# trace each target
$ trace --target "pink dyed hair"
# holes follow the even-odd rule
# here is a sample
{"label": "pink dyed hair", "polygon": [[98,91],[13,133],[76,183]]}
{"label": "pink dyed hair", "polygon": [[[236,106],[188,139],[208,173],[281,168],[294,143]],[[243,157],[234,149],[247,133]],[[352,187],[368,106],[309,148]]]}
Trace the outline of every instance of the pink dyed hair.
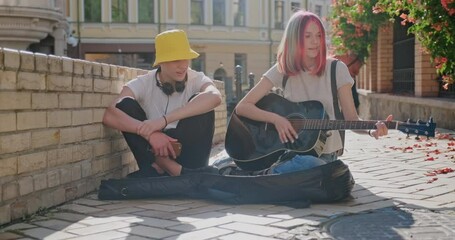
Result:
{"label": "pink dyed hair", "polygon": [[327,51],[324,27],[319,17],[313,13],[307,11],[299,10],[292,15],[287,25],[277,51],[277,56],[278,70],[283,73],[290,76],[296,75],[301,71],[305,71],[305,66],[303,60],[305,54],[304,45],[304,37],[305,31],[309,23],[312,22],[316,23],[319,28],[321,35],[320,51],[317,57],[316,62],[317,66],[312,70],[311,74],[320,76],[324,72],[326,63]]}

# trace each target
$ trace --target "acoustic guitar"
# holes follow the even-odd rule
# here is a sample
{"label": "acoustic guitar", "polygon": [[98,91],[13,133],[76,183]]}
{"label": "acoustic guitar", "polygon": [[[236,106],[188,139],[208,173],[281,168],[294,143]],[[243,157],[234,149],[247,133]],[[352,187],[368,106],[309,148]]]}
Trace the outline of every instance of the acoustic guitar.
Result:
{"label": "acoustic guitar", "polygon": [[[269,167],[287,150],[293,151],[302,154],[308,154],[319,157],[322,153],[328,134],[328,130],[367,129],[374,129],[378,120],[368,121],[357,121],[329,120],[327,115],[321,102],[317,101],[292,102],[274,93],[270,93],[261,99],[256,105],[261,109],[275,113],[285,117],[289,120],[298,133],[298,139],[292,143],[283,144],[280,140],[277,132],[273,124],[253,120],[239,116],[234,112],[231,116],[228,125],[225,141],[225,148],[229,156],[233,158],[238,167],[251,171],[264,169]],[[425,136],[430,137],[434,137],[436,125],[431,117],[428,122],[419,121],[415,122],[407,121],[408,122],[390,121],[384,122],[389,129],[395,129],[405,133]]]}

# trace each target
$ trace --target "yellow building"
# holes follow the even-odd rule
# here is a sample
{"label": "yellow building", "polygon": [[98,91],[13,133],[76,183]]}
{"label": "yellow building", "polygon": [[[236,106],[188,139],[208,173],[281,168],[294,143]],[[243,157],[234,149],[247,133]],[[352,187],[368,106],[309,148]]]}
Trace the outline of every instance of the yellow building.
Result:
{"label": "yellow building", "polygon": [[170,29],[181,29],[187,32],[193,49],[200,53],[200,57],[192,61],[192,68],[201,71],[216,79],[233,80],[235,76],[235,66],[240,65],[244,70],[242,75],[244,84],[248,83],[248,73],[252,72],[257,76],[261,75],[274,63],[276,49],[283,33],[283,29],[293,10],[298,8],[309,9],[323,17],[327,16],[330,0],[313,1],[299,0],[170,0],[70,0],[68,4],[68,19],[72,33],[79,43],[75,48],[69,47],[67,54],[71,57],[146,69],[150,69],[154,58],[154,38],[158,33]]}

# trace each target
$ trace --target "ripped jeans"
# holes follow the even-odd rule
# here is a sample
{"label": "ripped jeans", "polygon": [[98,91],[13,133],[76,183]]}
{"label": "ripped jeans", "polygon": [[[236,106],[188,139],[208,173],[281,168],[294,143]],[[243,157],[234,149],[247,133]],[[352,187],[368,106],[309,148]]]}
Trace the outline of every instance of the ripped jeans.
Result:
{"label": "ripped jeans", "polygon": [[331,153],[329,154],[322,154],[319,158],[311,155],[296,155],[292,158],[286,161],[281,162],[271,167],[270,166],[269,174],[279,174],[292,172],[304,170],[316,167],[337,160],[337,153]]}

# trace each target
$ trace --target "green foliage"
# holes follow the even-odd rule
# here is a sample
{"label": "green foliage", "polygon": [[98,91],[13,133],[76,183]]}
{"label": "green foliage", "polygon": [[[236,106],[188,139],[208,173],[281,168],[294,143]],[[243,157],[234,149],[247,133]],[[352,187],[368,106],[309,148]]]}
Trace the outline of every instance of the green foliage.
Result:
{"label": "green foliage", "polygon": [[420,0],[416,1],[408,0],[399,1],[385,0],[379,0],[376,6],[376,10],[382,12],[389,14],[391,16],[399,16],[402,25],[410,23],[411,25],[408,32],[414,34],[424,48],[430,55],[437,72],[442,76],[442,80],[447,83],[453,83],[455,79],[455,27],[455,0]]}
{"label": "green foliage", "polygon": [[376,41],[379,29],[380,26],[387,22],[388,17],[385,13],[375,14],[372,10],[378,0],[374,0],[370,1],[366,0],[334,0],[332,3],[332,12],[330,17],[333,31],[332,34],[332,41],[336,55],[341,55],[348,52],[356,54],[360,59],[364,60],[369,56],[371,45]]}
{"label": "green foliage", "polygon": [[331,16],[333,27],[333,35],[332,41],[337,54],[343,53],[349,51],[357,54],[362,57],[368,57],[369,55],[371,44],[376,41],[379,27],[389,19],[393,21],[397,16],[402,19],[401,24],[411,24],[408,32],[414,34],[424,48],[430,55],[438,74],[442,75],[442,80],[447,83],[454,83],[455,79],[455,33],[455,0],[375,0],[371,1],[365,0],[342,0],[340,1],[333,1],[333,11]]}

